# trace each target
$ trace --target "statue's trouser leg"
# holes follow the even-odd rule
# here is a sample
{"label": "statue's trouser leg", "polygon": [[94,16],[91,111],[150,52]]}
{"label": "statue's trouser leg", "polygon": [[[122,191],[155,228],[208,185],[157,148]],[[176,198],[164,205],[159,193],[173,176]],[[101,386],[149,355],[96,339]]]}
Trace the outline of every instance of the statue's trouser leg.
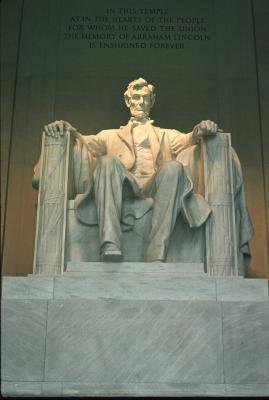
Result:
{"label": "statue's trouser leg", "polygon": [[106,242],[115,244],[120,249],[122,249],[122,245],[121,240],[122,234],[120,222],[122,206],[122,194],[124,181],[128,175],[128,171],[118,159],[111,156],[103,156],[98,159],[94,174],[94,188],[97,210],[99,226],[100,250]]}
{"label": "statue's trouser leg", "polygon": [[152,225],[146,257],[146,261],[165,260],[170,237],[175,225],[176,219],[180,211],[181,205],[181,198],[188,182],[182,164],[176,161],[166,161],[160,168],[150,183],[147,193],[153,197],[154,197],[154,203],[152,221]]}

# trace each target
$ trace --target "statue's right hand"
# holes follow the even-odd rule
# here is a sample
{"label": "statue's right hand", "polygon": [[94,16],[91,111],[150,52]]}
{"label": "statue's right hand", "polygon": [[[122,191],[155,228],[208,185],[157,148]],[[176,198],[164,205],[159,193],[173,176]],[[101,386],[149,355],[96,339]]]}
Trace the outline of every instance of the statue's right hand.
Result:
{"label": "statue's right hand", "polygon": [[44,131],[47,136],[52,136],[50,137],[58,138],[63,136],[65,131],[67,130],[71,132],[73,134],[77,132],[76,128],[75,128],[69,123],[65,121],[61,120],[59,121],[55,121],[49,124],[44,126]]}

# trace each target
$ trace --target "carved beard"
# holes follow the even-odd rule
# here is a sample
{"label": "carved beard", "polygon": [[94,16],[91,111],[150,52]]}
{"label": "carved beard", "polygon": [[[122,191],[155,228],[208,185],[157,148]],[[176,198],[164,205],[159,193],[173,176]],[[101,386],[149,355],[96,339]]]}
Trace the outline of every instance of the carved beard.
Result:
{"label": "carved beard", "polygon": [[145,118],[149,116],[149,111],[139,110],[137,110],[133,108],[131,108],[130,111],[132,116],[133,116],[137,118]]}

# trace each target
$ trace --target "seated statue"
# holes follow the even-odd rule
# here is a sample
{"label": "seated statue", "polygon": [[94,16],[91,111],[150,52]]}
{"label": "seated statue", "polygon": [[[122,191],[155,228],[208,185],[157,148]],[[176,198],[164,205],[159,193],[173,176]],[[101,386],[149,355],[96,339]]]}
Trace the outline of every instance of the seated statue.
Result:
{"label": "seated statue", "polygon": [[[59,140],[68,130],[74,141],[73,176],[75,199],[75,212],[78,220],[87,225],[99,225],[99,238],[101,261],[121,261],[123,257],[122,242],[122,231],[132,229],[137,212],[141,217],[152,207],[152,220],[145,260],[149,262],[160,261],[165,262],[169,243],[177,218],[180,214],[190,228],[200,227],[206,222],[211,212],[211,207],[202,195],[193,190],[195,178],[191,177],[185,161],[189,162],[190,154],[189,150],[200,145],[201,138],[217,135],[223,132],[214,121],[204,120],[194,127],[192,132],[184,134],[176,130],[157,127],[153,125],[154,121],[150,119],[149,115],[155,101],[154,87],[141,77],[129,83],[124,96],[126,105],[130,109],[131,117],[128,124],[117,129],[104,130],[95,135],[82,135],[72,125],[65,121],[56,121],[45,126],[44,131],[46,136]],[[252,234],[252,227],[244,204],[244,223],[248,232],[247,236],[244,240],[244,247]],[[233,164],[236,170],[235,177],[241,177],[240,163],[233,151]],[[38,187],[40,163],[36,165],[33,186]],[[240,178],[239,187],[243,186]]]}

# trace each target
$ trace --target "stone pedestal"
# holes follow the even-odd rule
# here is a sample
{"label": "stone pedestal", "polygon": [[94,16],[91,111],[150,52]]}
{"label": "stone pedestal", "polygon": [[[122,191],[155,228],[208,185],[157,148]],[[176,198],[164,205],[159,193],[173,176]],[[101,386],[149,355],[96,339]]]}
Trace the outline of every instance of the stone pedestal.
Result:
{"label": "stone pedestal", "polygon": [[177,270],[176,265],[148,264],[148,267],[133,263],[122,266],[94,263],[70,266],[64,276],[48,277],[35,275],[30,277],[4,277],[3,284],[2,319],[2,395],[11,396],[160,396],[212,395],[219,396],[259,396],[269,395],[269,317],[268,284],[264,279],[215,278],[202,275],[199,264],[188,270],[183,264]]}

